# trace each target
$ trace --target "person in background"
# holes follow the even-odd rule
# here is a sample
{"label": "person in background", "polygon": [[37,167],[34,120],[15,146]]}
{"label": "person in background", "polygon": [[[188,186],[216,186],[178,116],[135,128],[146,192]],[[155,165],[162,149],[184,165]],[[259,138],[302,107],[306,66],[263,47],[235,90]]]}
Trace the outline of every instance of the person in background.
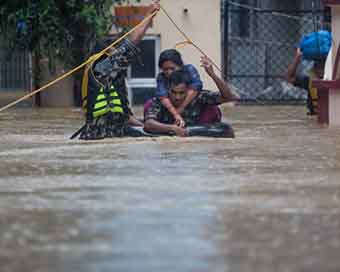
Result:
{"label": "person in background", "polygon": [[322,79],[324,74],[325,63],[325,59],[321,58],[318,60],[314,60],[313,66],[307,75],[300,74],[297,72],[300,64],[302,60],[303,54],[300,48],[297,48],[295,56],[293,61],[288,67],[286,77],[287,81],[295,86],[303,89],[308,92],[307,105],[308,113],[306,114],[312,115],[316,115],[318,112],[318,98],[317,89],[312,87],[311,83],[313,79]]}

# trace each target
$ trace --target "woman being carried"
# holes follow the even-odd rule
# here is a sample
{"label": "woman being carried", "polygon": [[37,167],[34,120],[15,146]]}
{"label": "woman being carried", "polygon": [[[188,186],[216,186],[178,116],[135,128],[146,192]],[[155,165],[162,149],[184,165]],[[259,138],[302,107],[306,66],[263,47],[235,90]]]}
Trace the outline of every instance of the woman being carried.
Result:
{"label": "woman being carried", "polygon": [[[186,124],[182,116],[185,109],[202,90],[203,84],[196,68],[191,64],[184,64],[180,53],[174,49],[169,49],[164,51],[160,54],[159,61],[159,67],[161,70],[157,78],[157,87],[155,96],[160,100],[162,104],[173,116],[176,125],[183,128]],[[180,70],[184,71],[189,77],[187,97],[179,107],[175,107],[169,98],[169,87],[170,89],[169,78],[174,71],[180,71]],[[218,107],[207,105],[200,117],[200,123],[205,124],[212,124],[221,120],[221,113]],[[144,113],[146,112],[151,105],[151,101],[148,101],[145,105]]]}

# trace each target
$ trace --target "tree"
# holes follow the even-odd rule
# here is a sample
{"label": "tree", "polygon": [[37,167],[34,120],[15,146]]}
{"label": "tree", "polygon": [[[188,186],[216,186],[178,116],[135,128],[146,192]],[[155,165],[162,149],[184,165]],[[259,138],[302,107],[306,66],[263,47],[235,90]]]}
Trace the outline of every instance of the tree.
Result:
{"label": "tree", "polygon": [[88,58],[90,50],[95,39],[106,34],[112,23],[111,18],[110,9],[113,4],[121,4],[125,0],[8,0],[0,0],[0,35],[3,39],[3,45],[11,52],[18,50],[28,50],[35,56],[35,63],[34,80],[36,85],[39,85],[40,68],[39,61],[42,56],[48,57],[51,72],[55,69],[57,60],[61,60],[68,67],[78,65]]}

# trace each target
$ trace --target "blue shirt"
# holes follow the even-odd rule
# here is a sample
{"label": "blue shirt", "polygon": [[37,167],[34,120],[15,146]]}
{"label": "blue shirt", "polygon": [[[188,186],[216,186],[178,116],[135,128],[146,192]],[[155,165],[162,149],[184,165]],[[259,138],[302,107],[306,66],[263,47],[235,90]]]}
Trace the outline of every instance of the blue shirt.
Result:
{"label": "blue shirt", "polygon": [[[203,84],[201,80],[200,76],[197,70],[193,65],[189,64],[183,66],[183,70],[187,72],[190,76],[189,88],[195,90],[199,92],[202,90]],[[157,84],[155,96],[158,97],[166,97],[168,96],[169,88],[169,79],[163,74],[165,73],[160,73],[157,78]]]}

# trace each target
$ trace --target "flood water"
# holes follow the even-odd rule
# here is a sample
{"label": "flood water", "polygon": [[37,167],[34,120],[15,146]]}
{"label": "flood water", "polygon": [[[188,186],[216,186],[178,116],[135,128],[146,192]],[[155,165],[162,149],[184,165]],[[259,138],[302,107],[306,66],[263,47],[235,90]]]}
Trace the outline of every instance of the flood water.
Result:
{"label": "flood water", "polygon": [[241,106],[226,111],[236,133],[236,139],[169,138],[149,139],[112,139],[90,142],[68,139],[70,135],[82,125],[81,113],[75,109],[15,109],[0,114],[0,272],[27,271],[70,271],[193,272],[214,271],[271,272],[306,271],[311,272],[340,271],[340,129],[320,127],[313,118],[306,116],[304,106]]}

